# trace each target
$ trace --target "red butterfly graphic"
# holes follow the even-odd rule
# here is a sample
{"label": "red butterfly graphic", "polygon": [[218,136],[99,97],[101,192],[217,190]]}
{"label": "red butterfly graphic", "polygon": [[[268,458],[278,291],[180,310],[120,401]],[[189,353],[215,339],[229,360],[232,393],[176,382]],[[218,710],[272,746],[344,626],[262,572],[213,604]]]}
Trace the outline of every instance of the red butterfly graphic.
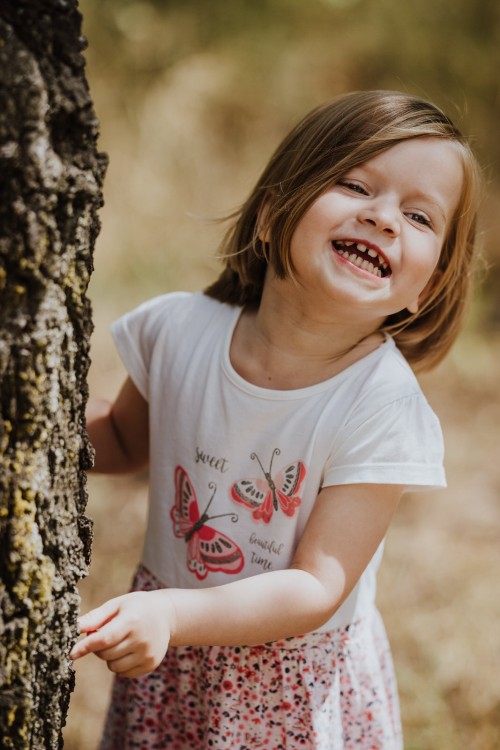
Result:
{"label": "red butterfly graphic", "polygon": [[207,513],[216,493],[216,483],[210,482],[208,487],[214,491],[201,517],[195,491],[187,473],[181,466],[177,466],[175,472],[175,504],[172,508],[170,513],[173,523],[175,537],[184,538],[187,544],[187,561],[188,569],[196,575],[199,580],[205,579],[209,571],[214,572],[219,571],[230,574],[236,574],[243,568],[244,562],[243,554],[238,545],[225,535],[206,525],[207,521],[224,516],[230,516],[233,523],[239,519],[235,513],[227,513],[209,517]]}
{"label": "red butterfly graphic", "polygon": [[274,479],[271,474],[273,460],[275,456],[280,454],[280,450],[275,448],[272,455],[268,472],[266,472],[258,456],[254,452],[250,456],[252,460],[257,460],[264,475],[265,479],[242,479],[232,485],[231,494],[233,500],[253,510],[252,515],[255,520],[269,523],[273,514],[273,510],[278,510],[279,505],[286,515],[292,517],[301,502],[301,498],[297,493],[306,474],[306,469],[303,463],[299,461],[293,462],[281,469]]}

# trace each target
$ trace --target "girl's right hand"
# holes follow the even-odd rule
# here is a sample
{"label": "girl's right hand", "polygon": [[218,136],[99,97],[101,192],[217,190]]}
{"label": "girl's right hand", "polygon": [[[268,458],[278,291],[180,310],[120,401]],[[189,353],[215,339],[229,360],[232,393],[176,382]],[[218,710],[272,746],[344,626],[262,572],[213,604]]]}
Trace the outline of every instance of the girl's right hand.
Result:
{"label": "girl's right hand", "polygon": [[88,635],[73,647],[69,657],[75,660],[92,652],[105,661],[111,671],[126,677],[138,677],[154,670],[159,665],[166,654],[174,622],[175,611],[166,589],[148,592],[135,592],[110,600],[100,607],[89,612],[79,620],[80,632]]}

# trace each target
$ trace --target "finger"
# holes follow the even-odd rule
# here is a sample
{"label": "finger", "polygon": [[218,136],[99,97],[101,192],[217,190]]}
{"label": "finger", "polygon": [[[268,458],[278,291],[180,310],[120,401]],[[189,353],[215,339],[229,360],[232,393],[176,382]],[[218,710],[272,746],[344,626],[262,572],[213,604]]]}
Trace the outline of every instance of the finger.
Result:
{"label": "finger", "polygon": [[112,661],[108,661],[108,669],[112,672],[128,678],[134,678],[142,676],[154,671],[157,665],[152,659],[145,659],[140,657],[137,653],[133,653]]}
{"label": "finger", "polygon": [[70,658],[75,660],[84,656],[90,653],[98,653],[115,647],[126,639],[128,635],[128,628],[118,617],[104,625],[100,630],[92,632],[74,646],[70,654]]}
{"label": "finger", "polygon": [[80,633],[87,633],[95,631],[101,628],[118,614],[122,597],[118,597],[108,601],[99,607],[90,611],[81,617],[80,617],[78,621]]}
{"label": "finger", "polygon": [[115,646],[99,651],[94,651],[95,655],[106,662],[110,662],[118,660],[135,652],[134,646],[129,638],[126,638]]}

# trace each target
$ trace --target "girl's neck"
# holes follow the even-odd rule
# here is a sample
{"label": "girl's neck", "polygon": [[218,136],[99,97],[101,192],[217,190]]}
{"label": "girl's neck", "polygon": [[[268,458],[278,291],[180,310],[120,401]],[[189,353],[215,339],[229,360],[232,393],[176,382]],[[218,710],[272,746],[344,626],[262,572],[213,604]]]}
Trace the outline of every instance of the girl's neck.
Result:
{"label": "girl's neck", "polygon": [[272,292],[265,289],[258,310],[244,310],[234,332],[230,353],[232,365],[241,376],[255,385],[268,389],[288,390],[308,387],[331,378],[377,348],[384,340],[384,336],[378,331],[379,323],[355,322],[342,309],[335,313],[331,308],[326,312],[315,306],[301,306],[298,299],[299,295],[281,294],[273,288]]}

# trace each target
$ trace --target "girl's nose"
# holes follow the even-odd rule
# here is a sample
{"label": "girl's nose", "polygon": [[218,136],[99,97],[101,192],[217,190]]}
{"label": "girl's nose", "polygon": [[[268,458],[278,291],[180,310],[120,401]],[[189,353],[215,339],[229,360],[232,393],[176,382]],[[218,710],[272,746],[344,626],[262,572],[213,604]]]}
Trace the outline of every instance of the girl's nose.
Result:
{"label": "girl's nose", "polygon": [[366,205],[359,211],[359,219],[361,223],[369,225],[375,228],[380,232],[392,237],[399,235],[400,229],[400,220],[399,211],[395,206],[391,206],[388,202],[383,202],[373,202],[370,206]]}

